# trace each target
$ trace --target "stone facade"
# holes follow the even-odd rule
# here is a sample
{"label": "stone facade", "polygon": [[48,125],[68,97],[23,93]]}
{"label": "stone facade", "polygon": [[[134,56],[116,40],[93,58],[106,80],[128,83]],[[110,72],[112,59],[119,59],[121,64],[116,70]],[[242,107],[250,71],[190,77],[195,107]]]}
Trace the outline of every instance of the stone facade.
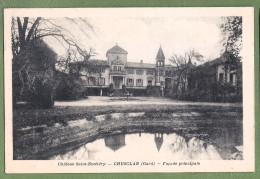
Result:
{"label": "stone facade", "polygon": [[161,46],[159,49],[155,60],[155,64],[144,63],[141,59],[140,63],[132,62],[127,62],[127,56],[128,52],[117,45],[108,50],[106,54],[107,60],[90,60],[90,62],[97,63],[103,62],[100,68],[102,68],[101,73],[94,73],[88,74],[87,70],[83,68],[80,72],[81,74],[81,78],[86,81],[86,87],[89,88],[95,89],[100,91],[100,96],[103,92],[102,89],[107,89],[112,84],[114,89],[122,89],[124,85],[128,89],[133,90],[137,89],[141,90],[145,90],[149,86],[160,86],[162,92],[164,88],[165,78],[165,73],[164,69],[165,65],[165,59]]}

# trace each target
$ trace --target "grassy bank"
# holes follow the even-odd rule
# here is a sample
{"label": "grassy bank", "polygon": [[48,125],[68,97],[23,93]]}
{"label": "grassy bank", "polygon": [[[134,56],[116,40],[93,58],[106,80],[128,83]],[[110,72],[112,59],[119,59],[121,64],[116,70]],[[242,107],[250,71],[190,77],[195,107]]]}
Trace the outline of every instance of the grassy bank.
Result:
{"label": "grassy bank", "polygon": [[13,126],[15,130],[22,127],[31,126],[44,125],[51,126],[57,123],[65,124],[69,121],[78,119],[85,118],[90,121],[94,119],[92,118],[97,115],[107,114],[114,113],[141,112],[145,112],[146,114],[153,113],[186,113],[197,112],[202,113],[205,119],[212,116],[212,113],[218,113],[218,116],[224,116],[229,114],[227,113],[237,112],[242,114],[242,107],[226,106],[221,106],[191,105],[169,105],[151,104],[147,105],[125,105],[103,106],[91,106],[79,107],[75,106],[67,107],[55,107],[51,109],[32,109],[24,107],[19,108],[14,110],[13,115]]}

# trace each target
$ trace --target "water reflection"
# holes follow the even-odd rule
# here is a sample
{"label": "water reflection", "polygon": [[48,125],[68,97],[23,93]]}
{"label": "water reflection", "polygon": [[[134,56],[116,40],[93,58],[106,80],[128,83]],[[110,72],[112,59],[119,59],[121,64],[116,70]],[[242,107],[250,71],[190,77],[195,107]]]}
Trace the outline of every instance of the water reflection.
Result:
{"label": "water reflection", "polygon": [[121,135],[115,135],[107,137],[104,138],[105,144],[105,146],[113,150],[114,152],[124,146],[125,146],[125,135],[123,134],[119,134]]}
{"label": "water reflection", "polygon": [[154,135],[154,139],[158,152],[159,152],[163,142],[163,133],[155,133]]}
{"label": "water reflection", "polygon": [[[76,150],[70,151],[67,153],[62,155],[58,155],[50,159],[59,160],[59,159],[66,160],[71,160],[69,159],[78,160],[116,160],[114,159],[129,160],[135,159],[142,160],[152,159],[169,160],[183,160],[187,159],[194,160],[219,160],[226,159],[221,156],[223,156],[231,155],[230,151],[225,150],[226,146],[222,148],[217,147],[214,145],[206,142],[196,137],[186,138],[178,134],[174,133],[169,134],[163,133],[136,133],[132,134],[120,134],[108,136],[86,144]],[[232,147],[234,148],[234,144]]]}
{"label": "water reflection", "polygon": [[169,147],[171,151],[172,155],[175,159],[185,159],[204,160],[220,160],[222,159],[220,155],[216,149],[214,145],[208,144],[203,141],[199,139],[194,137],[192,138],[187,141],[183,137],[176,134],[172,134],[168,136]]}
{"label": "water reflection", "polygon": [[92,142],[86,141],[86,144],[74,150],[68,151],[64,154],[56,155],[50,159],[59,159],[66,160],[70,159],[79,160],[109,160],[113,161],[118,159],[127,161],[135,159],[142,160],[148,160],[152,159],[157,160],[202,160],[243,159],[243,130],[242,123],[236,122],[236,120],[225,119],[225,122],[213,121],[194,122],[180,123],[179,127],[176,123],[166,125],[161,125],[157,124],[153,126],[148,124],[129,127],[129,126],[115,129],[98,135],[96,140]]}

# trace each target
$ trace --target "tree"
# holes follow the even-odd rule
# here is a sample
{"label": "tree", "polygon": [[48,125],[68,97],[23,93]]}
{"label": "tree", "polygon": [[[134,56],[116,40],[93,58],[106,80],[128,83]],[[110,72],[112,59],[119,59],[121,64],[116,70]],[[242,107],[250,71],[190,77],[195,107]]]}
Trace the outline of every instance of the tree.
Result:
{"label": "tree", "polygon": [[56,53],[48,47],[48,45],[44,41],[40,40],[35,41],[25,48],[28,48],[28,51],[24,51],[22,55],[14,57],[12,65],[13,69],[13,95],[14,103],[16,99],[18,99],[29,102],[32,102],[38,106],[48,108],[52,106],[54,101],[53,100],[53,90],[52,88],[54,71],[55,69],[55,65]]}
{"label": "tree", "polygon": [[[23,52],[29,44],[35,40],[44,38],[45,37],[52,37],[58,40],[64,48],[69,49],[73,48],[77,50],[78,53],[84,57],[88,58],[90,54],[85,50],[80,47],[79,43],[72,33],[68,30],[56,24],[55,20],[51,19],[45,19],[41,17],[37,17],[36,19],[32,18],[29,21],[29,17],[24,17],[23,23],[19,17],[12,19],[12,39],[13,55],[16,56]],[[83,34],[87,35],[86,31],[89,29],[94,32],[93,28],[94,27],[90,25],[86,19],[82,18],[78,18],[74,19],[70,18],[65,18],[65,20],[69,22],[76,27],[78,27]]]}
{"label": "tree", "polygon": [[192,60],[195,64],[197,62],[201,62],[203,61],[203,57],[200,53],[196,52],[193,48],[193,50],[186,52],[184,56],[175,54],[173,54],[169,61],[175,66],[174,71],[171,75],[176,77],[175,82],[176,80],[175,88],[173,85],[172,88],[174,90],[176,91],[172,92],[176,94],[181,93],[182,96],[183,94],[188,88],[188,77],[194,65],[192,64]]}
{"label": "tree", "polygon": [[[42,41],[47,37],[51,37],[55,39],[60,42],[61,46],[65,48],[69,51],[73,49],[81,58],[83,60],[87,61],[90,57],[92,52],[90,50],[89,52],[81,48],[77,40],[70,31],[66,29],[61,26],[56,25],[55,20],[49,19],[45,19],[41,17],[34,18],[24,17],[23,20],[19,17],[17,17],[12,19],[12,51],[13,57],[12,61],[13,71],[13,98],[15,103],[16,99],[23,99],[27,96],[28,92],[37,93],[36,87],[40,84],[44,87],[46,83],[46,78],[39,78],[39,74],[52,74],[49,78],[53,78],[53,74],[55,69],[55,64],[64,65],[69,63],[69,58],[65,59],[65,63],[63,63],[52,58],[52,62],[48,61],[51,53],[45,53],[52,51],[48,45]],[[87,20],[82,18],[77,18],[73,19],[69,18],[64,19],[76,27],[78,27],[83,34],[87,35],[86,29],[93,31],[93,27],[89,24]],[[32,62],[43,59],[40,56],[44,57],[42,65],[37,62],[33,63]],[[47,90],[43,92],[46,93],[49,91],[50,93],[54,90]],[[44,66],[47,68],[42,68],[43,64],[48,64]],[[37,48],[41,49],[36,54]],[[54,104],[51,100],[48,104]],[[45,107],[52,107],[49,105]],[[52,97],[52,94],[48,95]],[[65,65],[64,68],[68,67]]]}
{"label": "tree", "polygon": [[[227,74],[231,72],[232,71],[235,75],[237,77],[236,88],[237,97],[241,99],[240,95],[242,95],[242,62],[241,64],[242,58],[240,52],[242,48],[242,28],[243,30],[242,21],[242,17],[240,16],[229,16],[227,17],[222,17],[221,20],[220,28],[222,33],[223,39],[223,53],[221,57],[221,58],[225,59],[223,61],[223,68],[225,72],[225,83],[227,80]],[[224,84],[222,85],[226,86],[224,91],[229,91],[230,85],[228,84]]]}
{"label": "tree", "polygon": [[226,17],[222,17],[221,20],[220,28],[222,33],[223,41],[224,52],[226,51],[232,54],[240,59],[240,53],[242,46],[242,17],[240,16],[230,16]]}

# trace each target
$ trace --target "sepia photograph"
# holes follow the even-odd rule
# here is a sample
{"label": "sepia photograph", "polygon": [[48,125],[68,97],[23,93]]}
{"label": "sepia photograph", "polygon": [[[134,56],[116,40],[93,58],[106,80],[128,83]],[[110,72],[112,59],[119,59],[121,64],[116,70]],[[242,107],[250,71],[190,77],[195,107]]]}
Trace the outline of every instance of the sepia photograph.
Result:
{"label": "sepia photograph", "polygon": [[254,71],[253,8],[233,8],[106,8],[66,9],[5,9],[5,59],[5,103],[6,171],[12,173],[22,173],[49,172],[53,173],[152,172],[254,171]]}

